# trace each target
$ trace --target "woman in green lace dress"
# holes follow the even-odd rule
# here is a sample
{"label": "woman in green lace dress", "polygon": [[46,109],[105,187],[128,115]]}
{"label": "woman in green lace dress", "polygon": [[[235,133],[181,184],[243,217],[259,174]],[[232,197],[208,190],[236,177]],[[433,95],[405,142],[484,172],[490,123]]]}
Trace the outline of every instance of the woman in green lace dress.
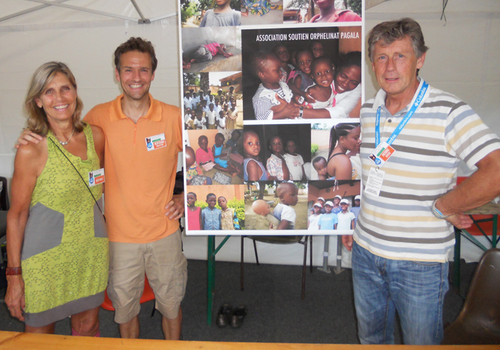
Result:
{"label": "woman in green lace dress", "polygon": [[98,310],[103,298],[108,276],[108,240],[101,210],[103,172],[104,136],[102,129],[81,122],[80,117],[83,106],[78,96],[75,78],[67,66],[59,62],[49,62],[42,65],[34,74],[27,94],[26,103],[29,130],[43,137],[41,141],[21,145],[16,154],[12,184],[12,204],[7,218],[8,287],[5,299],[11,315],[25,322],[25,332],[53,333],[55,322],[70,316],[73,335],[95,336],[99,334]]}

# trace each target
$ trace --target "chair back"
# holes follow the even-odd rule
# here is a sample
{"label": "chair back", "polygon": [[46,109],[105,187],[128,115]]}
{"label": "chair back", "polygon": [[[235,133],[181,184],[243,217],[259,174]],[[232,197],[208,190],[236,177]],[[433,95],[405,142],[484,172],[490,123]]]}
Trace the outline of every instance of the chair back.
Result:
{"label": "chair back", "polygon": [[443,344],[496,344],[500,343],[500,249],[489,249],[483,255],[478,265],[473,278],[462,309],[456,320],[448,327],[445,330]]}
{"label": "chair back", "polygon": [[461,313],[473,318],[476,323],[489,325],[493,322],[496,326],[499,335],[500,337],[500,249],[490,249],[484,253],[478,265],[474,276]]}

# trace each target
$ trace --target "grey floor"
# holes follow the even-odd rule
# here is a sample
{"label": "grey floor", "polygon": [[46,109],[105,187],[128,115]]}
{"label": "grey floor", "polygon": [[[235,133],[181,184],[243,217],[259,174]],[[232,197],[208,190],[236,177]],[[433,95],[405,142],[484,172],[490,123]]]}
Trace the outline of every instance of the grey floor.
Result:
{"label": "grey floor", "polygon": [[[306,300],[300,300],[301,267],[295,266],[245,264],[245,291],[239,291],[239,263],[216,262],[216,288],[213,319],[222,303],[228,303],[234,306],[245,305],[249,311],[240,329],[217,327],[214,322],[212,326],[207,326],[206,278],[207,274],[206,261],[190,260],[188,265],[189,275],[186,295],[182,306],[183,314],[183,340],[215,341],[317,343],[334,343],[357,344],[356,324],[352,293],[351,270],[346,270],[337,276],[334,272],[327,274],[314,268],[313,273],[307,272],[306,291]],[[143,303],[140,315],[141,327],[140,338],[162,339],[159,314],[157,311],[151,318],[154,302]],[[452,322],[462,307],[463,299],[451,288],[445,299],[444,318],[445,324]],[[113,312],[100,309],[101,337],[119,337],[118,328],[113,321]],[[23,324],[10,317],[4,303],[0,308],[0,330],[13,331],[23,331]],[[462,262],[462,294],[466,291],[476,264],[466,264]],[[56,324],[56,334],[70,335],[69,320],[62,320]],[[399,330],[395,329],[396,337],[400,343]],[[4,295],[6,289],[0,289],[0,298]]]}

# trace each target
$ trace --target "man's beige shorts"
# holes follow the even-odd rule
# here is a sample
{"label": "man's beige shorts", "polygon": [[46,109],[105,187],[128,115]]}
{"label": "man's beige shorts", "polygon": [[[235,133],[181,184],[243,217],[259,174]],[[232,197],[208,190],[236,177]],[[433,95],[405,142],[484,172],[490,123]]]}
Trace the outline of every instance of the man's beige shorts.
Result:
{"label": "man's beige shorts", "polygon": [[112,302],[115,309],[115,322],[121,324],[126,323],[140,313],[140,300],[144,288],[145,272],[148,278],[149,283],[154,292],[156,301],[155,306],[167,319],[175,319],[178,315],[181,302],[184,296],[187,282],[187,261],[181,249],[181,234],[179,230],[174,233],[158,241],[144,244],[131,243],[109,242],[110,254],[110,273],[107,293]]}

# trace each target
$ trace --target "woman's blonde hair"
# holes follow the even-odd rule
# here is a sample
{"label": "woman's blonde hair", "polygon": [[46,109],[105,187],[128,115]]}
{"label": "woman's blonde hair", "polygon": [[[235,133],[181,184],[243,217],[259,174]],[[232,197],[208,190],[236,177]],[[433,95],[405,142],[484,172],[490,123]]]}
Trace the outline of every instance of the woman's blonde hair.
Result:
{"label": "woman's blonde hair", "polygon": [[[43,108],[37,106],[36,99],[40,97],[57,73],[61,73],[65,75],[76,90],[77,90],[76,80],[73,74],[65,63],[52,61],[41,65],[35,72],[32,78],[25,101],[25,107],[28,113],[27,128],[33,132],[44,136],[47,134],[50,128],[46,114]],[[77,95],[76,103],[76,107],[72,117],[73,127],[77,132],[81,132],[85,126],[80,119],[81,113],[83,109],[83,103]]]}

